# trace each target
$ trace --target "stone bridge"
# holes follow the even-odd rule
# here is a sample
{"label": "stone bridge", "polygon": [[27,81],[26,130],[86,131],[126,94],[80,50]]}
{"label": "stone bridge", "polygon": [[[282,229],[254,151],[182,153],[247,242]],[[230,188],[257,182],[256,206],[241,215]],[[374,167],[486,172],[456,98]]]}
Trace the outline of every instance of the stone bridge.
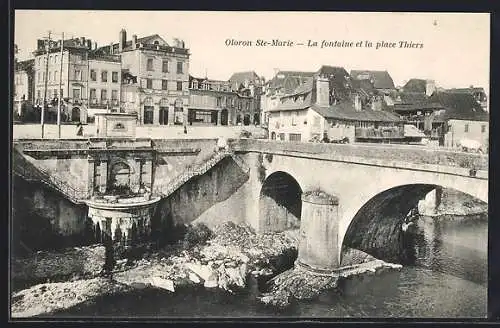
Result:
{"label": "stone bridge", "polygon": [[331,218],[338,221],[337,248],[329,250],[341,259],[342,245],[363,250],[377,257],[393,261],[399,251],[397,240],[389,240],[389,236],[400,227],[408,212],[431,191],[439,187],[451,188],[470,195],[484,202],[488,203],[488,157],[458,152],[431,150],[425,148],[390,145],[346,145],[287,143],[247,139],[235,142],[232,146],[236,153],[246,154],[248,161],[252,155],[258,168],[254,174],[261,182],[260,191],[258,185],[253,191],[253,198],[257,200],[250,209],[254,214],[248,216],[259,218],[252,223],[259,231],[280,230],[296,225],[300,219],[302,202],[301,194],[307,191],[322,190],[338,199],[338,218]]}
{"label": "stone bridge", "polygon": [[[125,207],[115,200],[101,202],[102,195],[118,182],[129,184],[134,192],[146,188],[150,195],[142,202],[135,199],[139,219],[149,217],[143,208],[163,198],[171,198],[169,206],[159,205],[160,211],[168,211],[169,215],[186,217],[182,221],[196,220],[210,224],[214,214],[225,213],[227,221],[236,218],[251,225],[258,231],[283,230],[300,226],[302,211],[302,194],[307,191],[320,190],[338,199],[338,213],[333,218],[337,243],[328,247],[328,251],[341,262],[343,245],[356,248],[381,258],[397,253],[397,241],[388,238],[395,229],[399,229],[405,216],[428,193],[439,186],[458,190],[488,202],[488,156],[408,146],[382,145],[347,145],[296,143],[249,139],[230,140],[228,152],[214,153],[217,140],[152,140],[148,139],[106,140],[18,140],[14,143],[24,159],[44,173],[30,177],[35,180],[46,180],[75,202],[85,203],[95,210],[88,212],[104,224],[100,227],[112,232],[117,223],[109,222],[110,211]],[[197,176],[206,176],[214,181],[207,190],[194,194],[190,188],[183,191],[191,196],[169,196],[183,185],[189,185],[189,180]],[[225,165],[215,177],[206,173],[219,165]],[[30,171],[20,168],[22,160],[18,158],[13,165],[14,171]],[[197,208],[196,214],[185,214],[189,207]],[[220,175],[230,175],[232,179],[221,179]],[[184,202],[181,207],[172,202]]]}

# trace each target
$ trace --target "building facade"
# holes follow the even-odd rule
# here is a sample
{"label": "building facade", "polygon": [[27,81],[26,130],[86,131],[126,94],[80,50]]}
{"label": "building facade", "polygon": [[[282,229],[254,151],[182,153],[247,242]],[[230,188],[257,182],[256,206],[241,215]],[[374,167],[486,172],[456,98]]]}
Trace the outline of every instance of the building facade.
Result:
{"label": "building facade", "polygon": [[188,114],[188,125],[234,125],[235,123],[239,98],[237,93],[231,89],[229,82],[226,81],[212,80],[205,78],[197,78],[190,76],[190,83],[189,88],[190,96]]}
{"label": "building facade", "polygon": [[121,61],[119,56],[114,56],[110,55],[106,56],[101,56],[91,53],[88,62],[88,92],[87,96],[88,102],[88,116],[93,118],[96,113],[113,112],[120,112],[121,88],[122,79],[121,72]]}
{"label": "building facade", "polygon": [[34,96],[34,60],[32,59],[30,60],[22,61],[15,63],[14,78],[14,92],[13,105],[14,111],[17,116],[21,116],[22,105],[26,104],[31,106],[33,104]]}
{"label": "building facade", "polygon": [[261,96],[263,92],[263,88],[265,81],[263,77],[259,77],[254,71],[250,71],[246,72],[236,72],[228,79],[231,89],[238,93],[239,99],[236,116],[235,124],[240,125],[260,125],[262,121],[261,100]]}
{"label": "building facade", "polygon": [[44,40],[38,40],[38,46],[34,53],[35,57],[34,69],[35,79],[35,105],[40,108],[43,108],[45,99],[46,104],[47,122],[56,114],[56,107],[59,97],[63,98],[62,113],[62,121],[87,122],[88,94],[88,55],[94,45],[90,39],[80,38],[75,38],[64,41],[63,50],[61,55],[61,41],[50,42],[50,44]]}
{"label": "building facade", "polygon": [[183,41],[174,39],[174,44],[170,45],[157,34],[141,38],[133,35],[131,40],[127,40],[126,30],[121,30],[119,34],[119,42],[99,48],[98,54],[117,55],[121,56],[121,71],[125,78],[121,78],[122,84],[120,99],[122,108],[126,111],[137,113],[139,124],[150,125],[186,125],[189,100],[189,51],[185,46]]}

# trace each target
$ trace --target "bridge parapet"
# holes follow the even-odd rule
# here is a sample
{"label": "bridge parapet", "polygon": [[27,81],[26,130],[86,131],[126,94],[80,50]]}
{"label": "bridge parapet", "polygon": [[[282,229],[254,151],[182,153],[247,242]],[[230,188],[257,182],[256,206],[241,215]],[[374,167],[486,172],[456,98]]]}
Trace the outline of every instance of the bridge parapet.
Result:
{"label": "bridge parapet", "polygon": [[438,167],[449,167],[462,168],[462,171],[468,171],[468,169],[474,169],[478,171],[488,171],[488,155],[474,154],[447,150],[423,148],[419,146],[379,145],[343,144],[300,143],[290,142],[283,142],[268,140],[246,139],[239,139],[237,140],[231,140],[230,144],[233,150],[243,152],[249,151],[279,153],[295,153],[306,154],[310,156],[314,155],[331,159],[350,161],[355,158],[360,159],[371,159],[377,161],[380,165],[394,163],[407,163]]}

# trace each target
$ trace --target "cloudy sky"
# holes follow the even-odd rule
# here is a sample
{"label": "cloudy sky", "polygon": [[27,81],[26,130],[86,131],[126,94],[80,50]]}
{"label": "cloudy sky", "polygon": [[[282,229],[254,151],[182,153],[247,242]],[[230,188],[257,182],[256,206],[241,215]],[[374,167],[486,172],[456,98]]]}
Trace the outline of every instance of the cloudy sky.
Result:
{"label": "cloudy sky", "polygon": [[[268,79],[274,75],[275,69],[288,70],[316,71],[321,65],[343,66],[348,70],[357,69],[388,70],[397,85],[402,85],[407,80],[414,77],[434,79],[441,87],[466,87],[470,85],[482,86],[489,90],[490,24],[489,14],[433,13],[376,13],[254,12],[102,11],[74,11],[60,10],[42,11],[22,10],[15,13],[15,42],[20,50],[19,59],[28,59],[36,46],[36,40],[47,35],[50,29],[57,39],[63,31],[67,36],[90,38],[102,46],[118,40],[119,30],[126,29],[129,41],[134,33],[140,37],[157,33],[169,42],[175,37],[184,40],[191,53],[190,73],[195,76],[205,76],[206,71],[210,78],[227,80],[233,72],[253,70]],[[260,47],[255,45],[257,39],[269,40],[278,39],[307,44],[309,40],[318,41],[318,47],[297,46],[291,47]],[[320,48],[322,40],[355,42],[360,41],[371,41],[374,48]],[[378,42],[395,43],[399,46],[399,41],[424,44],[422,48],[389,48],[375,49]],[[252,41],[252,47],[226,46],[227,39]]]}

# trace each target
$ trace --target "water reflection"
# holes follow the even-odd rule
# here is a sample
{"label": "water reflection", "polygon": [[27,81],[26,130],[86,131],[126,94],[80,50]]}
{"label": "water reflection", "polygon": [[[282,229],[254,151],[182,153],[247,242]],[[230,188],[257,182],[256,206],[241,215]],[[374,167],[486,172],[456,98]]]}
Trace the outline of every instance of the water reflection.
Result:
{"label": "water reflection", "polygon": [[231,295],[217,290],[207,290],[203,288],[181,289],[174,294],[156,289],[146,289],[127,294],[102,297],[92,304],[85,304],[51,315],[57,317],[81,317],[118,316],[167,318],[178,317],[194,318],[221,317],[333,317],[382,318],[386,317],[455,318],[484,318],[487,314],[487,216],[449,219],[420,218],[415,226],[409,233],[405,242],[414,259],[413,263],[398,271],[389,271],[352,277],[342,282],[339,291],[329,291],[312,301],[299,301],[284,312],[278,312],[256,303],[255,297],[259,292],[258,283],[251,280],[247,289],[235,295]]}

